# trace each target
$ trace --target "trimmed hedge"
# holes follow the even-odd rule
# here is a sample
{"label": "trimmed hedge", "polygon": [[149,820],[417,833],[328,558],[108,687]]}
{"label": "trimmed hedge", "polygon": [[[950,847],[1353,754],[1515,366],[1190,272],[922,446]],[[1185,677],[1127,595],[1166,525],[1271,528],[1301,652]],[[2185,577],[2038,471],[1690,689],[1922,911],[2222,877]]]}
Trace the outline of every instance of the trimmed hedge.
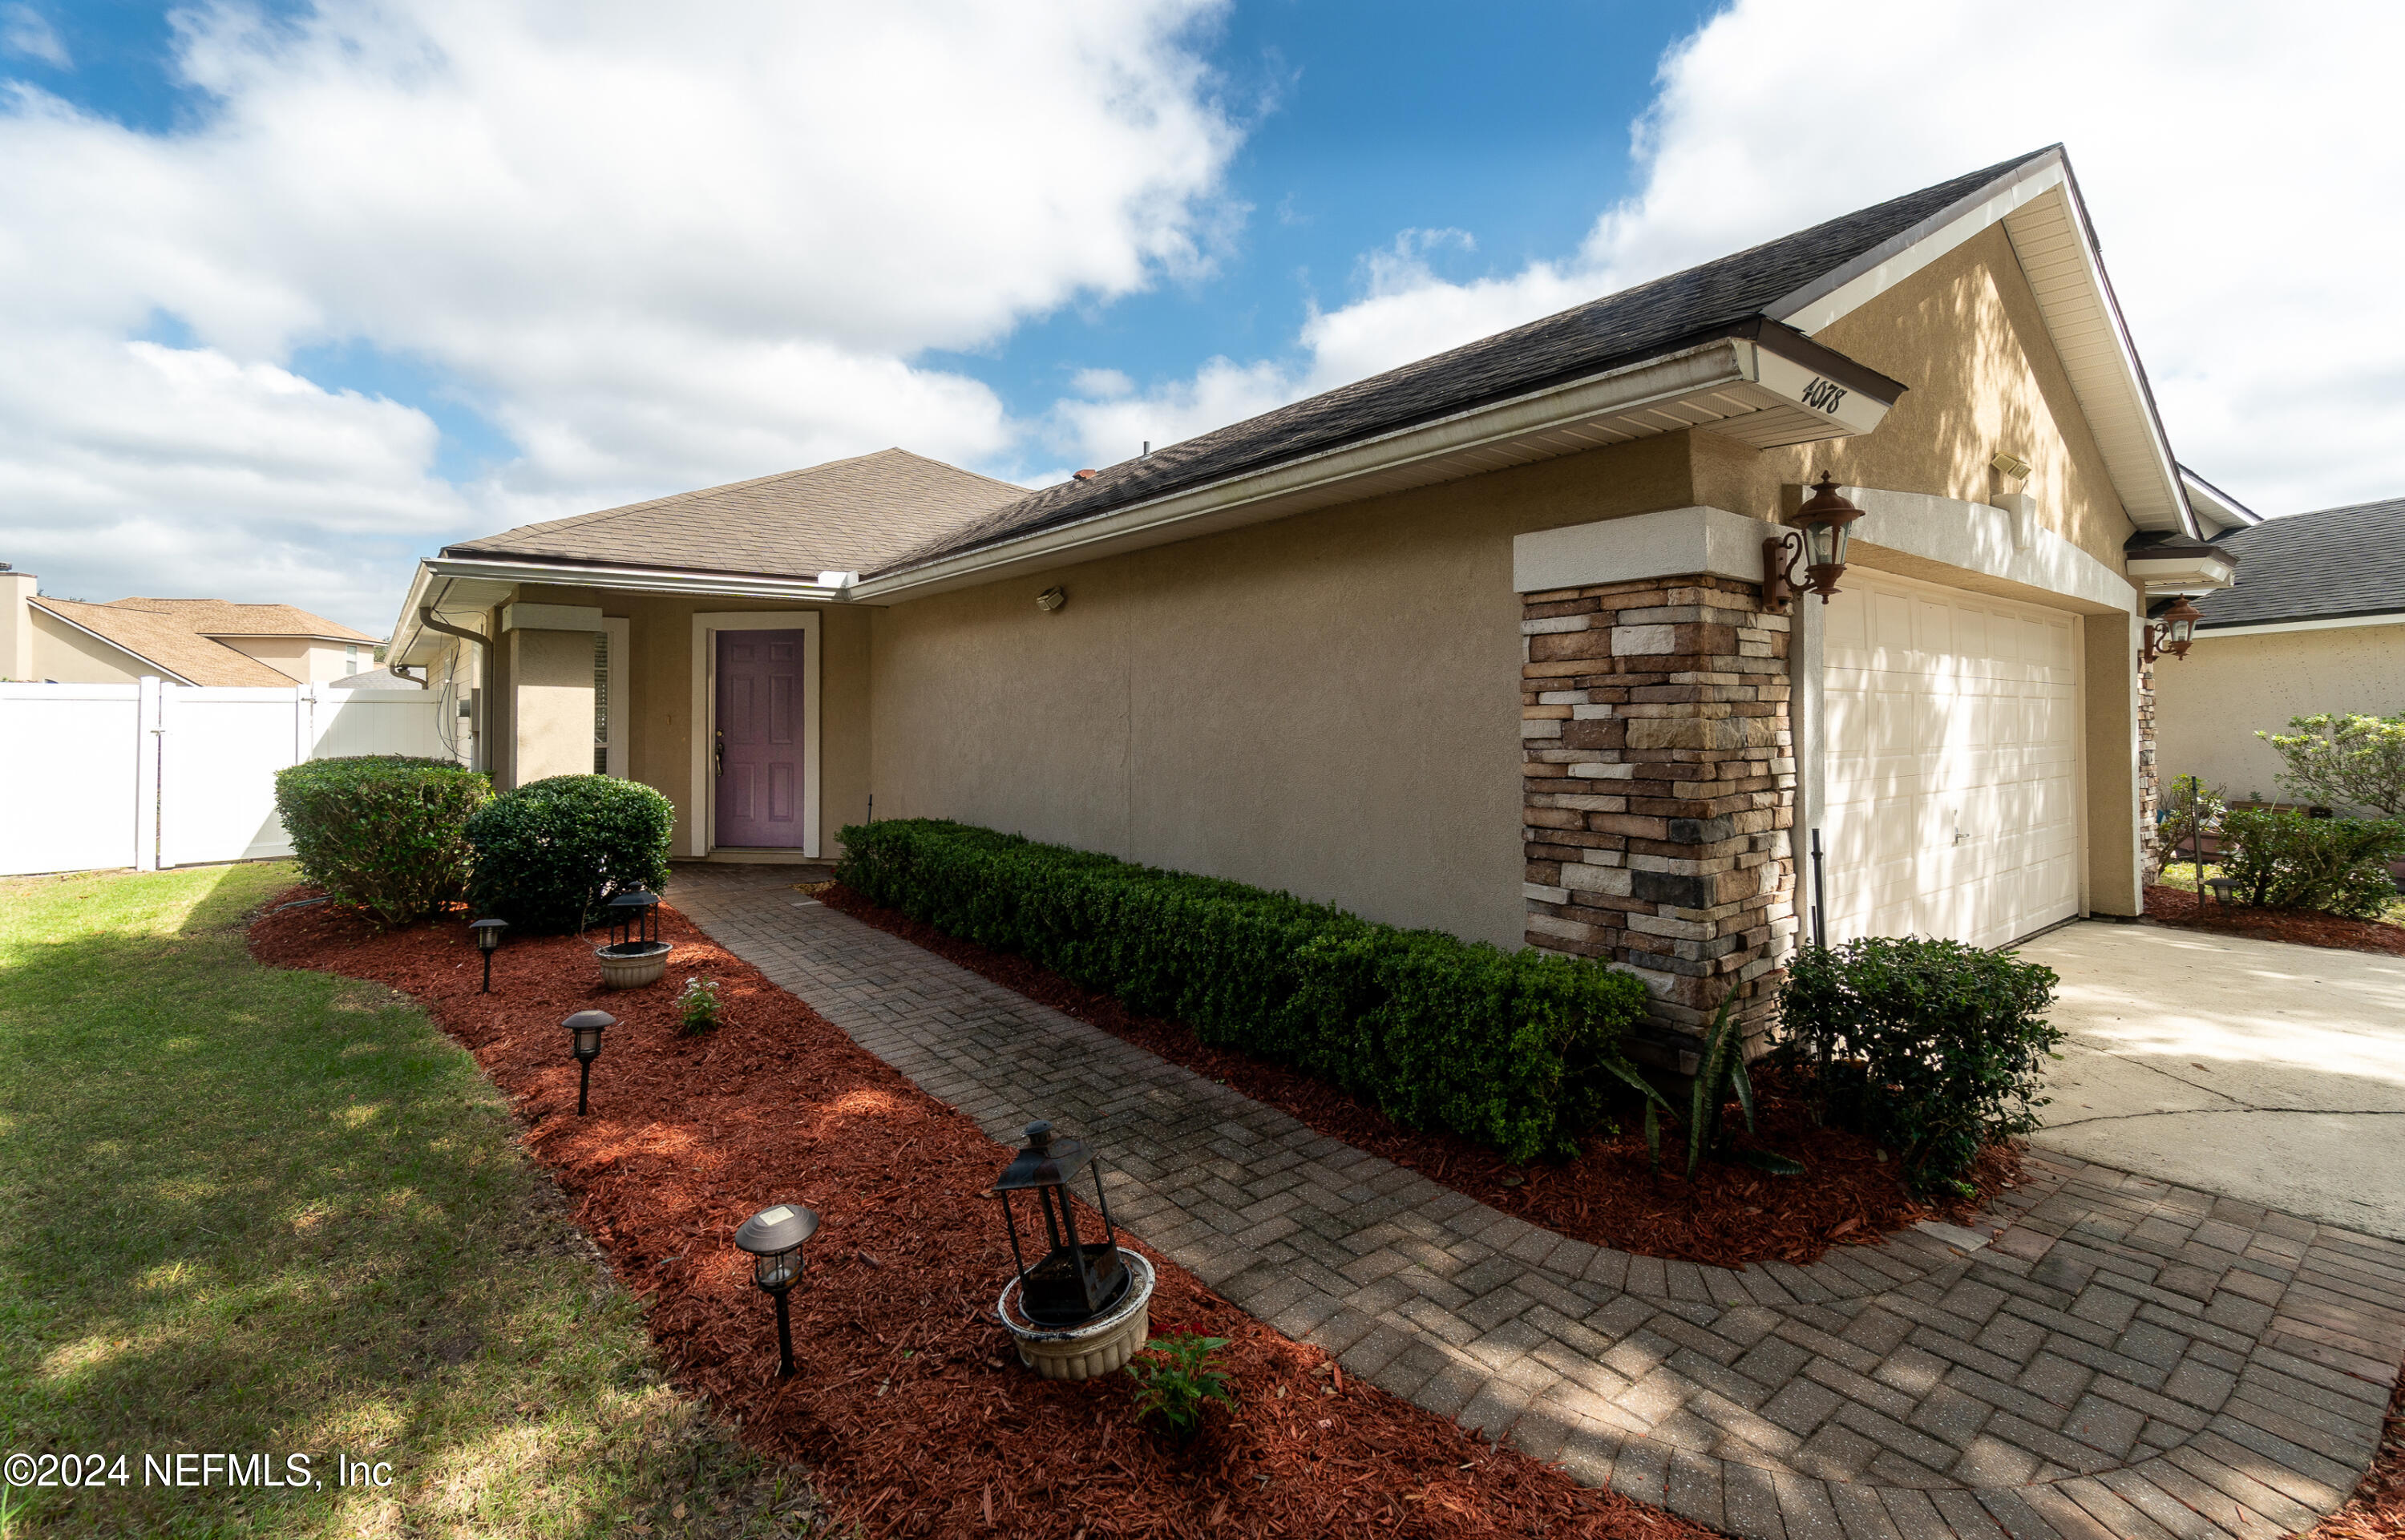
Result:
{"label": "trimmed hedge", "polygon": [[2258,907],[2306,909],[2362,919],[2378,918],[2399,893],[2390,865],[2405,856],[2405,825],[2394,821],[2313,817],[2296,811],[2240,807],[2226,813],[2221,826],[2224,872],[2233,880],[2232,895],[2237,902]]}
{"label": "trimmed hedge", "polygon": [[1642,1016],[1646,991],[1635,976],[1593,963],[1373,924],[1338,910],[1239,883],[1149,868],[947,821],[903,820],[845,827],[839,879],[867,898],[963,939],[1021,954],[1085,986],[1112,994],[1136,1011],[1184,1021],[1206,1042],[1291,1064],[1357,1093],[1408,1127],[1451,1129],[1519,1160],[1574,1152],[1577,1136],[1602,1121],[1624,1032]]}
{"label": "trimmed hedge", "polygon": [[275,773],[275,806],[295,850],[302,876],[340,902],[364,907],[387,925],[407,924],[461,898],[467,885],[470,851],[463,831],[472,813],[491,794],[486,776],[444,760],[387,756],[321,759],[296,764]]}
{"label": "trimmed hedge", "polygon": [[668,798],[639,783],[592,773],[541,779],[495,797],[471,817],[465,831],[474,853],[468,896],[479,914],[505,919],[517,930],[535,933],[578,933],[601,919],[609,897],[636,883],[664,890],[669,877],[668,852],[675,812]]}
{"label": "trimmed hedge", "polygon": [[1782,1055],[1815,1072],[1828,1117],[1899,1153],[1907,1181],[1923,1190],[1939,1186],[1968,1194],[1965,1178],[1984,1144],[2036,1130],[2046,1061],[2064,1035],[2044,1019],[2059,978],[2050,968],[1951,940],[1909,937],[1862,939],[1830,949],[1803,947],[1781,987]]}

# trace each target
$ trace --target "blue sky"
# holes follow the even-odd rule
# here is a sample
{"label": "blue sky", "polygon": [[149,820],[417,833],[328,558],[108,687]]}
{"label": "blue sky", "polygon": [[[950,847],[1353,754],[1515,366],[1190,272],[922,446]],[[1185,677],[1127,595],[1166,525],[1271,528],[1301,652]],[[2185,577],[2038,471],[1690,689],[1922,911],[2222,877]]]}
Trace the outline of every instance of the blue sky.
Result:
{"label": "blue sky", "polygon": [[2386,62],[2405,50],[2405,8],[2336,0],[2308,28],[2248,0],[1746,0],[1437,5],[1419,0],[1054,0],[1032,8],[954,0],[716,0],[671,11],[637,0],[226,0],[178,10],[134,0],[0,0],[0,555],[63,595],[185,594],[293,602],[380,631],[416,558],[452,539],[897,445],[1032,486],[1118,459],[2054,141],[2068,144],[2177,452],[2235,495],[2277,514],[2405,489],[2405,291],[2392,280],[2405,207],[2363,191],[2405,184]]}
{"label": "blue sky", "polygon": [[[1081,369],[1117,368],[1140,385],[1186,375],[1210,356],[1289,357],[1312,304],[1340,305],[1359,285],[1361,259],[1411,229],[1456,233],[1428,246],[1431,269],[1454,280],[1517,268],[1575,247],[1600,209],[1630,191],[1630,128],[1650,102],[1661,54],[1716,7],[1707,3],[1533,0],[1472,10],[1429,0],[1261,0],[1202,22],[1191,35],[1245,139],[1227,167],[1226,191],[1240,218],[1206,273],[1104,302],[1074,303],[1028,319],[998,345],[971,350],[928,349],[919,357],[988,384],[1015,416],[1040,417]],[[79,0],[72,6],[37,6],[73,63],[66,69],[20,52],[7,68],[86,109],[148,134],[171,134],[208,120],[217,103],[179,76],[170,6],[129,0]],[[439,473],[462,483],[513,458],[511,434],[478,407],[476,389],[437,363],[354,336],[294,348],[288,367],[322,387],[387,398],[424,411],[442,430]],[[141,334],[186,346],[191,333],[177,317],[159,313]],[[307,6],[288,0],[261,8],[272,18],[305,14]],[[1011,453],[987,469],[1024,473],[1028,456]]]}

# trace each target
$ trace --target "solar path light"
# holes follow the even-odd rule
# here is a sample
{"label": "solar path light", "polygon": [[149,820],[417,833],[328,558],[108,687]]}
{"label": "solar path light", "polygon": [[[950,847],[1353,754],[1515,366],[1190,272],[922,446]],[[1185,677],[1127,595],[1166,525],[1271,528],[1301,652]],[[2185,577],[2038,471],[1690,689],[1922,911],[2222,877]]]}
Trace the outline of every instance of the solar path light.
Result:
{"label": "solar path light", "polygon": [[[1017,1342],[1021,1361],[1048,1378],[1082,1379],[1115,1371],[1123,1365],[1148,1335],[1148,1303],[1154,1281],[1152,1268],[1140,1254],[1118,1249],[1094,1152],[1079,1139],[1055,1137],[1050,1123],[1039,1121],[1026,1126],[1027,1144],[1007,1165],[992,1191],[1002,1204],[1017,1273],[999,1300],[1000,1316]],[[1090,1166],[1104,1235],[1089,1238],[1078,1234],[1071,1183]],[[1013,1194],[1031,1194],[1034,1207],[1024,1242],[1018,1225]],[[1041,1248],[1032,1265],[1028,1253]]]}
{"label": "solar path light", "polygon": [[736,1231],[735,1245],[752,1258],[754,1285],[774,1298],[780,1353],[780,1378],[788,1378],[795,1372],[787,1295],[804,1271],[804,1245],[817,1231],[821,1219],[815,1211],[796,1204],[776,1204],[752,1216]]}
{"label": "solar path light", "polygon": [[606,987],[631,988],[656,982],[663,974],[671,945],[658,939],[657,917],[658,896],[639,883],[618,893],[605,905],[612,937],[610,943],[597,950]]}
{"label": "solar path light", "polygon": [[487,918],[473,921],[469,926],[483,958],[483,984],[481,993],[489,994],[492,955],[501,942],[503,934],[509,927],[508,921],[497,918]]}
{"label": "solar path light", "polygon": [[615,1024],[615,1017],[598,1010],[584,1010],[573,1014],[563,1023],[571,1035],[571,1054],[580,1065],[580,1085],[578,1115],[583,1116],[587,1113],[590,1067],[600,1052],[604,1029]]}

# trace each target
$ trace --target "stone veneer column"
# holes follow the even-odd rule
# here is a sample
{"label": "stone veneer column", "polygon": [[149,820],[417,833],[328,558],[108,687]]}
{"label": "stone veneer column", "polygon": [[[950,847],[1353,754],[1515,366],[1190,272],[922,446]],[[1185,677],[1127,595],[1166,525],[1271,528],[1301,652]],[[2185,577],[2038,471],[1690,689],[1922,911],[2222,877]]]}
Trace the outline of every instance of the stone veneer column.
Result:
{"label": "stone veneer column", "polygon": [[1733,989],[1751,1045],[1757,1050],[1771,1022],[1780,966],[1796,935],[1793,845],[1796,781],[1787,658],[1790,619],[1762,612],[1758,586],[1722,575],[1682,575],[1524,593],[1524,804],[1527,942],[1541,949],[1609,960],[1638,972],[1653,995],[1650,1028],[1630,1047],[1640,1058],[1692,1071],[1696,1035]]}
{"label": "stone veneer column", "polygon": [[2158,836],[2162,790],[2159,770],[2156,731],[2156,694],[2153,677],[2154,662],[2140,662],[2137,673],[2138,814],[2143,884],[2152,884],[2158,880],[2164,859]]}

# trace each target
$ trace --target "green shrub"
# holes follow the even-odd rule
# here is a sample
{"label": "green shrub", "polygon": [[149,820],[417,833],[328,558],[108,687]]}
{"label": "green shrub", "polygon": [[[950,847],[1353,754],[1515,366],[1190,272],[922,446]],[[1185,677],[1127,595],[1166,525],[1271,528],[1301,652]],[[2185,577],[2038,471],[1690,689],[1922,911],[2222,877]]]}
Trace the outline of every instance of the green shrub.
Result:
{"label": "green shrub", "polygon": [[401,925],[425,916],[463,897],[468,878],[470,851],[463,831],[473,811],[491,795],[487,777],[448,761],[391,756],[309,760],[276,772],[274,805],[295,849],[302,876],[340,902],[365,907],[386,925]]}
{"label": "green shrub", "polygon": [[1153,1338],[1124,1368],[1136,1384],[1136,1418],[1140,1421],[1159,1415],[1175,1441],[1186,1444],[1199,1431],[1205,1412],[1214,1402],[1232,1406],[1237,1401],[1227,1376],[1215,1356],[1228,1346],[1231,1339],[1192,1335]]}
{"label": "green shrub", "polygon": [[2058,980],[2052,969],[1952,940],[1908,938],[1861,939],[1832,949],[1805,947],[1792,965],[1782,989],[1783,1054],[1815,1073],[1828,1118],[1899,1153],[1911,1186],[1969,1192],[1964,1178],[1985,1143],[2035,1130],[2046,1062],[2063,1035],[2043,1019]]}
{"label": "green shrub", "polygon": [[949,822],[908,819],[845,828],[841,880],[864,896],[954,936],[1020,954],[1142,1012],[1184,1021],[1206,1042],[1295,1065],[1358,1094],[1406,1126],[1449,1128],[1520,1160],[1574,1151],[1577,1135],[1601,1121],[1623,1032],[1641,1017],[1646,993],[1635,976],[1588,962],[1373,924],[1332,908],[1231,882],[1150,869]]}
{"label": "green shrub", "polygon": [[2241,808],[2229,812],[2223,820],[2223,871],[2232,881],[2234,900],[2253,906],[2315,910],[2356,918],[2376,918],[2398,893],[2388,866],[2405,855],[2405,826],[2393,821],[2311,817],[2300,812]]}
{"label": "green shrub", "polygon": [[2405,817],[2405,716],[2379,716],[2351,713],[2328,713],[2291,718],[2288,734],[2257,733],[2282,756],[2285,768],[2279,779],[2283,786],[2303,800],[2375,810],[2391,817]]}
{"label": "green shrub", "polygon": [[465,830],[474,852],[468,896],[478,913],[505,919],[523,933],[579,932],[599,920],[610,897],[639,883],[658,892],[669,880],[668,852],[674,813],[668,798],[639,783],[599,775],[565,775],[536,781],[495,797],[477,811]]}

